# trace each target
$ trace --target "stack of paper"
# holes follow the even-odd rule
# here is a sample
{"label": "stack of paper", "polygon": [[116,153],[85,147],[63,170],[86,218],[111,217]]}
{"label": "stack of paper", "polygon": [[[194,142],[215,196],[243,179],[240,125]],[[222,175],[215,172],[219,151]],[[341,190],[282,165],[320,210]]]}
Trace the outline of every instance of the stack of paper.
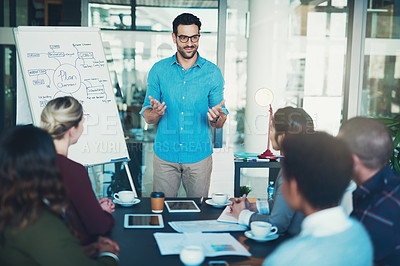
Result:
{"label": "stack of paper", "polygon": [[223,223],[219,222],[216,220],[198,220],[194,221],[179,221],[169,222],[169,224],[172,228],[178,232],[214,232],[239,231],[243,231],[247,230],[247,226],[237,224],[227,223]]}
{"label": "stack of paper", "polygon": [[168,255],[179,254],[184,247],[191,245],[197,245],[202,247],[204,252],[205,256],[210,257],[230,255],[252,256],[233,236],[228,233],[183,233],[185,234],[177,233],[153,233],[160,250],[161,255]]}

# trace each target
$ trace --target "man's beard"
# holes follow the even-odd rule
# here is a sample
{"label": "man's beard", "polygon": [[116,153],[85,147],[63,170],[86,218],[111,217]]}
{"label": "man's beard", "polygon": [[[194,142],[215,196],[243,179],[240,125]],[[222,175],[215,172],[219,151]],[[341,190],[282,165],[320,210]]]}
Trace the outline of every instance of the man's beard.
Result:
{"label": "man's beard", "polygon": [[[194,46],[189,46],[181,47],[177,46],[177,49],[179,53],[182,57],[186,59],[190,59],[194,57],[195,56],[197,52],[197,48]],[[187,54],[184,49],[186,48],[193,48],[193,50],[191,54]]]}

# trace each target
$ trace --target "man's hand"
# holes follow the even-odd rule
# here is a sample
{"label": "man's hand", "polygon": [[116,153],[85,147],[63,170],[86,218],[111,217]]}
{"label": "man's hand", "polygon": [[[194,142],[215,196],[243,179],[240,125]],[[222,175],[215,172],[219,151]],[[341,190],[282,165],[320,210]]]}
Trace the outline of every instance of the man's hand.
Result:
{"label": "man's hand", "polygon": [[167,107],[165,104],[165,102],[161,103],[157,100],[155,99],[151,96],[149,96],[151,108],[144,110],[143,114],[144,120],[145,118],[146,123],[151,124],[157,124],[162,116],[165,114],[165,111]]}
{"label": "man's hand", "polygon": [[167,107],[165,104],[165,102],[161,103],[157,100],[155,99],[151,96],[149,96],[150,102],[151,107],[152,105],[153,113],[154,111],[157,115],[161,116],[165,114],[165,111]]}
{"label": "man's hand", "polygon": [[209,109],[207,115],[208,115],[208,119],[211,123],[215,123],[217,122],[216,120],[220,117],[222,110],[222,106],[224,105],[225,101],[226,100],[222,100],[219,104]]}
{"label": "man's hand", "polygon": [[224,105],[225,101],[226,100],[222,100],[219,104],[209,109],[207,115],[211,126],[217,128],[222,128],[227,118],[227,116],[226,114],[222,112],[222,106]]}
{"label": "man's hand", "polygon": [[246,195],[245,193],[242,197],[243,198],[236,198],[230,199],[232,202],[230,206],[230,215],[238,219],[239,216],[242,210],[247,209],[249,209],[250,205],[251,205],[249,201],[247,200]]}

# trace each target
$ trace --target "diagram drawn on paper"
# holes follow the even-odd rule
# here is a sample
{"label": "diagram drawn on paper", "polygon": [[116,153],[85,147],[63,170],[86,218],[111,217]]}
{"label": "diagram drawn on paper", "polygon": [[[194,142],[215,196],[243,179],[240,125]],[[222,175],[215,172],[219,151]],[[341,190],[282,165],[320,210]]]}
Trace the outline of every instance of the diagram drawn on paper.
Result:
{"label": "diagram drawn on paper", "polygon": [[83,132],[78,142],[69,148],[68,157],[84,165],[88,166],[113,162],[130,160],[121,123],[120,116],[114,96],[113,86],[111,82],[107,62],[99,29],[87,27],[30,27],[18,27],[13,30],[19,59],[21,75],[23,80],[18,87],[24,86],[26,94],[26,102],[20,101],[18,107],[18,113],[28,112],[34,125],[39,126],[42,110],[52,99],[64,96],[72,96],[82,104],[84,113]]}
{"label": "diagram drawn on paper", "polygon": [[[72,96],[80,100],[83,105],[85,101],[100,101],[106,103],[111,102],[104,86],[109,82],[108,77],[99,77],[99,73],[104,72],[98,70],[106,68],[106,61],[101,59],[97,59],[95,53],[91,49],[93,44],[87,43],[72,43],[70,47],[57,44],[50,44],[47,51],[41,52],[28,52],[26,56],[28,60],[47,61],[42,64],[52,68],[33,68],[27,69],[27,74],[32,87],[43,92],[39,97],[39,105],[42,109],[51,99],[63,96]],[[47,93],[43,94],[44,90]]]}

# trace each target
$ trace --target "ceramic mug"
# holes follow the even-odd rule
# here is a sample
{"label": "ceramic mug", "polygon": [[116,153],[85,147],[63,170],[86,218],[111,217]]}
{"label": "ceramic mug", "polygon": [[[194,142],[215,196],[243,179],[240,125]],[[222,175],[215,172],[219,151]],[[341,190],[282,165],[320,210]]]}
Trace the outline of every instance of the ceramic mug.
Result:
{"label": "ceramic mug", "polygon": [[276,234],[278,231],[277,227],[267,222],[261,221],[255,221],[250,224],[251,231],[253,235],[257,238],[264,238],[269,235]]}
{"label": "ceramic mug", "polygon": [[129,203],[133,201],[135,197],[133,191],[121,191],[119,192],[114,194],[114,198],[121,202],[122,203]]}
{"label": "ceramic mug", "polygon": [[213,193],[212,196],[212,201],[216,204],[221,205],[226,203],[229,197],[229,195],[225,193]]}
{"label": "ceramic mug", "polygon": [[185,266],[194,266],[201,265],[205,258],[202,246],[190,245],[185,247],[184,247],[180,253],[180,259]]}

